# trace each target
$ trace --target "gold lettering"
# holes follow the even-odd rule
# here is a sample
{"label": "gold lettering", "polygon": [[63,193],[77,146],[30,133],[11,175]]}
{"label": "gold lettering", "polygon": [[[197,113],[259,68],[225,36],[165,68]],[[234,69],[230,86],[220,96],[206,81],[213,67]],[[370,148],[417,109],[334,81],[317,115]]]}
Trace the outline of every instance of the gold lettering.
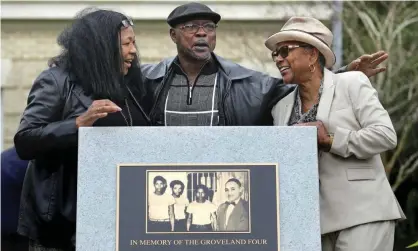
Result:
{"label": "gold lettering", "polygon": [[248,239],[248,244],[253,245],[267,245],[267,240],[265,239]]}
{"label": "gold lettering", "polygon": [[245,244],[252,245],[267,245],[267,239],[187,239],[184,240],[130,240],[130,246],[162,246],[181,245],[185,245],[189,246],[192,245],[196,246],[201,245],[247,245]]}
{"label": "gold lettering", "polygon": [[247,240],[243,239],[203,239],[201,240],[185,240],[186,245],[243,245],[247,244]]}
{"label": "gold lettering", "polygon": [[199,240],[184,240],[186,245],[199,245]]}
{"label": "gold lettering", "polygon": [[135,245],[148,246],[158,246],[167,245],[171,245],[172,240],[146,240],[132,241],[131,239],[131,246],[133,242]]}
{"label": "gold lettering", "polygon": [[233,245],[244,245],[246,244],[246,240],[244,239],[232,239],[231,241],[230,239],[230,244]]}

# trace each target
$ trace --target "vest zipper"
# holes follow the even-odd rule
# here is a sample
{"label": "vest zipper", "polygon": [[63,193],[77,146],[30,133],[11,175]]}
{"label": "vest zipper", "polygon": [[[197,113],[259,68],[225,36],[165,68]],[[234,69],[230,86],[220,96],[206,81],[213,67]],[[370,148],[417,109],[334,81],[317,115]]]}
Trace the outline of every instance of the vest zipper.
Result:
{"label": "vest zipper", "polygon": [[200,75],[202,70],[206,65],[209,61],[207,61],[200,69],[198,75],[196,77],[192,86],[190,86],[188,75],[186,74],[180,65],[177,65],[178,67],[182,72],[185,76],[187,80],[188,89],[187,100],[187,105],[191,105],[192,103],[192,95],[193,89]]}

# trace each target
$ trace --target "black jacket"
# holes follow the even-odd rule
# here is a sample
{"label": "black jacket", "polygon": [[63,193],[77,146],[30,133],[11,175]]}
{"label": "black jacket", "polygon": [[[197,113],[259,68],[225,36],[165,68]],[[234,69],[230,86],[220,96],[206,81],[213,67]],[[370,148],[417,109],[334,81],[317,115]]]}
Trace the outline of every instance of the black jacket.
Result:
{"label": "black jacket", "polygon": [[40,74],[35,81],[28,96],[27,106],[23,113],[19,127],[14,139],[15,147],[19,157],[25,160],[30,160],[23,184],[18,229],[19,233],[32,239],[39,241],[44,245],[57,248],[69,245],[74,241],[76,213],[78,131],[75,120],[79,116],[86,111],[93,101],[91,97],[85,95],[81,86],[77,84],[73,75],[58,67],[51,67]]}
{"label": "black jacket", "polygon": [[[212,55],[219,68],[218,85],[220,88],[220,96],[218,105],[219,113],[219,125],[234,126],[269,125],[273,125],[273,120],[270,112],[274,104],[281,99],[294,90],[295,85],[285,85],[282,80],[257,71],[251,70],[213,54]],[[172,63],[175,57],[164,60],[158,64],[141,66],[144,74],[147,89],[148,101],[153,104],[150,111],[150,118],[153,125],[164,126],[164,104],[171,82],[173,75]]]}

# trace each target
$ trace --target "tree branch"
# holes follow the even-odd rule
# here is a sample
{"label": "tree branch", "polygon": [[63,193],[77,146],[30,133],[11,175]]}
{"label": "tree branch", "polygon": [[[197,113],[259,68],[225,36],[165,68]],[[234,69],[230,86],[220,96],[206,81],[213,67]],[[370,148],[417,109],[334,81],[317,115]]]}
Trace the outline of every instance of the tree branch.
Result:
{"label": "tree branch", "polygon": [[389,162],[386,164],[385,169],[387,176],[389,175],[393,168],[396,161],[399,157],[403,150],[408,140],[409,133],[412,127],[412,123],[408,123],[404,128],[401,139],[398,144],[395,152],[392,156]]}
{"label": "tree branch", "polygon": [[403,182],[416,170],[418,170],[418,152],[416,152],[416,153],[409,157],[405,164],[404,164],[401,166],[395,182],[391,189],[394,191],[396,191]]}

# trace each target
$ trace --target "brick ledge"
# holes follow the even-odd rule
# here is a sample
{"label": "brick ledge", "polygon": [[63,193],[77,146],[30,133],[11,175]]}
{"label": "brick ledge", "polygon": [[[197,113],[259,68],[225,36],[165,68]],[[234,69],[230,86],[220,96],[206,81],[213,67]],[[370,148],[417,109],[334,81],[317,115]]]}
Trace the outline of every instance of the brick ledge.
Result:
{"label": "brick ledge", "polygon": [[[137,20],[165,20],[169,13],[177,6],[188,1],[152,1],[148,0],[132,1],[97,1],[93,0],[81,1],[60,1],[56,0],[48,1],[27,1],[2,1],[1,12],[1,16],[2,20],[68,20],[73,18],[77,12],[86,7],[92,6],[119,11],[128,15]],[[303,2],[301,1],[203,1],[200,2],[204,2],[214,10],[221,14],[224,20],[230,20],[234,21],[245,20],[253,21],[276,20],[285,20],[292,16],[311,16],[323,20],[330,20],[332,16],[332,8],[329,3],[322,1]]]}

